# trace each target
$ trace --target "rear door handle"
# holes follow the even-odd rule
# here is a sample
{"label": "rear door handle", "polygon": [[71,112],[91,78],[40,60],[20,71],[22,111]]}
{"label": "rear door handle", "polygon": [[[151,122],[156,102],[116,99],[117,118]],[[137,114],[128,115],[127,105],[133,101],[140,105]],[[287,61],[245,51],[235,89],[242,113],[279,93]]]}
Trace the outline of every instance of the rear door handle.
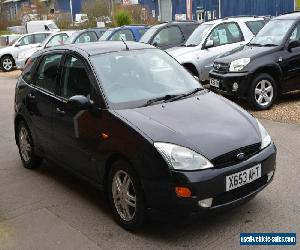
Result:
{"label": "rear door handle", "polygon": [[65,115],[65,111],[62,109],[58,107],[57,109],[56,107],[56,113],[60,115]]}
{"label": "rear door handle", "polygon": [[33,93],[29,93],[28,96],[28,97],[30,100],[34,100],[35,99],[35,95]]}

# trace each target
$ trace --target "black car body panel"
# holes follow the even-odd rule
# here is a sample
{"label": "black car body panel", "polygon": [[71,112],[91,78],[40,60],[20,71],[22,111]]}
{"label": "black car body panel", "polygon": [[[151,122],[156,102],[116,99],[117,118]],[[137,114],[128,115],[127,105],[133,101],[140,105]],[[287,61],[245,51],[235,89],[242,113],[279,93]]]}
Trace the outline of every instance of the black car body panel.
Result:
{"label": "black car body panel", "polygon": [[[91,55],[127,50],[122,42],[101,42],[91,44],[69,45],[44,50],[34,54],[31,70],[33,77],[27,79],[26,68],[17,82],[15,100],[15,129],[21,120],[25,121],[30,129],[35,145],[35,150],[37,154],[66,168],[77,175],[106,190],[107,186],[107,177],[111,164],[117,159],[124,159],[131,164],[140,180],[144,194],[147,208],[151,210],[157,210],[185,208],[189,211],[197,211],[204,210],[198,206],[198,200],[210,197],[219,197],[213,204],[212,208],[228,205],[248,198],[264,188],[271,180],[266,176],[275,169],[276,149],[273,143],[262,150],[260,148],[261,140],[257,122],[253,117],[241,108],[222,97],[218,96],[211,92],[204,90],[193,96],[181,100],[132,109],[110,109],[106,101],[101,86],[101,80],[97,77],[90,59]],[[75,55],[84,61],[98,101],[97,108],[85,110],[75,113],[67,108],[67,99],[60,97],[60,87],[63,68],[59,69],[56,80],[56,87],[53,94],[42,90],[34,84],[37,68],[43,57],[54,53],[59,53],[63,54],[62,64],[67,55]],[[155,142],[166,142],[176,144],[190,149],[202,154],[213,162],[219,162],[224,155],[223,164],[215,168],[195,171],[182,171],[171,169],[153,144]],[[225,192],[225,178],[230,174],[247,169],[259,163],[261,164],[262,177],[258,181],[245,185],[241,191]],[[178,198],[174,191],[177,185],[189,187],[192,191],[192,197],[187,199]],[[254,144],[254,148],[244,160],[236,161],[236,153]],[[155,49],[151,46],[132,42],[128,42],[128,47],[132,50]],[[234,162],[228,161],[228,157],[234,158]],[[103,133],[108,137],[102,138]]]}

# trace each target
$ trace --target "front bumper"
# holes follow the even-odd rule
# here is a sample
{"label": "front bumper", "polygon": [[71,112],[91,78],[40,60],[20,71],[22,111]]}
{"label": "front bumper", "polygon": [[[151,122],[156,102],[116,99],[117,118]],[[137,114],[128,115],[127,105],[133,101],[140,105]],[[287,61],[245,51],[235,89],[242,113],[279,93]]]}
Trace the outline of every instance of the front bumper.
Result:
{"label": "front bumper", "polygon": [[[228,73],[224,74],[218,73],[212,70],[209,74],[210,79],[214,79],[219,80],[220,86],[219,88],[214,87],[210,85],[210,89],[224,95],[243,97],[247,97],[248,92],[251,82],[251,76],[248,72],[238,73]],[[238,84],[238,88],[237,90],[233,90],[233,86],[234,82]]]}
{"label": "front bumper", "polygon": [[20,59],[18,58],[16,61],[16,65],[17,69],[22,69],[20,70],[24,69],[26,63],[26,59],[25,58],[23,59],[24,58]]}
{"label": "front bumper", "polygon": [[[147,198],[148,204],[150,210],[170,213],[174,212],[187,213],[199,213],[223,207],[235,205],[253,197],[267,186],[272,181],[273,177],[268,178],[268,173],[275,172],[276,162],[276,148],[274,144],[272,144],[255,155],[248,159],[235,165],[222,168],[214,168],[205,170],[188,172],[180,171],[171,171],[173,183],[166,184],[158,181],[156,182],[149,183],[144,187]],[[226,176],[239,172],[257,165],[257,164],[261,164],[261,177],[254,181],[231,191],[226,191]],[[188,187],[192,192],[192,197],[188,198],[180,198],[175,195],[175,186],[181,186]],[[198,205],[198,201],[209,198],[213,198],[213,202],[210,208],[204,208]]]}

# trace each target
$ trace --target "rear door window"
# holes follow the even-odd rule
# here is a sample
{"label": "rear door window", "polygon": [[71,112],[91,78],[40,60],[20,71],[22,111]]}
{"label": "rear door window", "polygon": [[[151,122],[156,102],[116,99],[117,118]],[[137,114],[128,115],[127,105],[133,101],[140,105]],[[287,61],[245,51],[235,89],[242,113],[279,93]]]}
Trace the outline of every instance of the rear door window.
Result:
{"label": "rear door window", "polygon": [[123,29],[125,30],[120,30],[115,32],[110,39],[110,40],[115,41],[122,41],[120,40],[129,41],[135,41],[134,35],[133,35],[132,31],[128,29]]}
{"label": "rear door window", "polygon": [[38,68],[37,72],[37,76],[36,80],[35,85],[51,93],[54,93],[56,88],[57,83],[57,79],[60,65],[63,55],[64,54],[50,54],[45,56],[44,56]]}
{"label": "rear door window", "polygon": [[94,42],[98,40],[98,38],[95,32],[91,31],[87,31],[89,32],[85,32],[78,37],[75,42],[76,43],[85,43]]}
{"label": "rear door window", "polygon": [[39,34],[35,34],[34,37],[34,43],[42,43],[49,34],[45,33],[41,33]]}
{"label": "rear door window", "polygon": [[181,30],[176,26],[171,26],[163,29],[155,36],[153,40],[153,44],[155,43],[158,45],[178,44],[180,44],[184,39]]}
{"label": "rear door window", "polygon": [[34,37],[33,35],[30,35],[26,36],[20,39],[18,43],[19,46],[22,46],[32,44],[34,43]]}

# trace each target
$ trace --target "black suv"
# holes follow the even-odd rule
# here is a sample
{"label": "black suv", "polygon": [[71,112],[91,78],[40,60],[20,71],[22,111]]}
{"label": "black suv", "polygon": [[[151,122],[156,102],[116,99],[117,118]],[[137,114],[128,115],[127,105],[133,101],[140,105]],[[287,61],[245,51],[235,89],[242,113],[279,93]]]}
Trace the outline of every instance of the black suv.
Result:
{"label": "black suv", "polygon": [[141,37],[140,42],[153,45],[161,49],[165,50],[169,48],[178,46],[184,43],[187,39],[200,24],[199,22],[191,22],[187,21],[183,22],[176,21],[172,22],[168,22],[152,26],[151,28],[147,30],[145,34]]}
{"label": "black suv", "polygon": [[257,110],[263,110],[271,108],[278,96],[284,93],[300,89],[300,13],[290,13],[275,18],[268,23],[266,25],[250,43],[223,55],[215,60],[212,71],[210,73],[210,84],[212,89],[224,94],[248,99],[249,103]]}

